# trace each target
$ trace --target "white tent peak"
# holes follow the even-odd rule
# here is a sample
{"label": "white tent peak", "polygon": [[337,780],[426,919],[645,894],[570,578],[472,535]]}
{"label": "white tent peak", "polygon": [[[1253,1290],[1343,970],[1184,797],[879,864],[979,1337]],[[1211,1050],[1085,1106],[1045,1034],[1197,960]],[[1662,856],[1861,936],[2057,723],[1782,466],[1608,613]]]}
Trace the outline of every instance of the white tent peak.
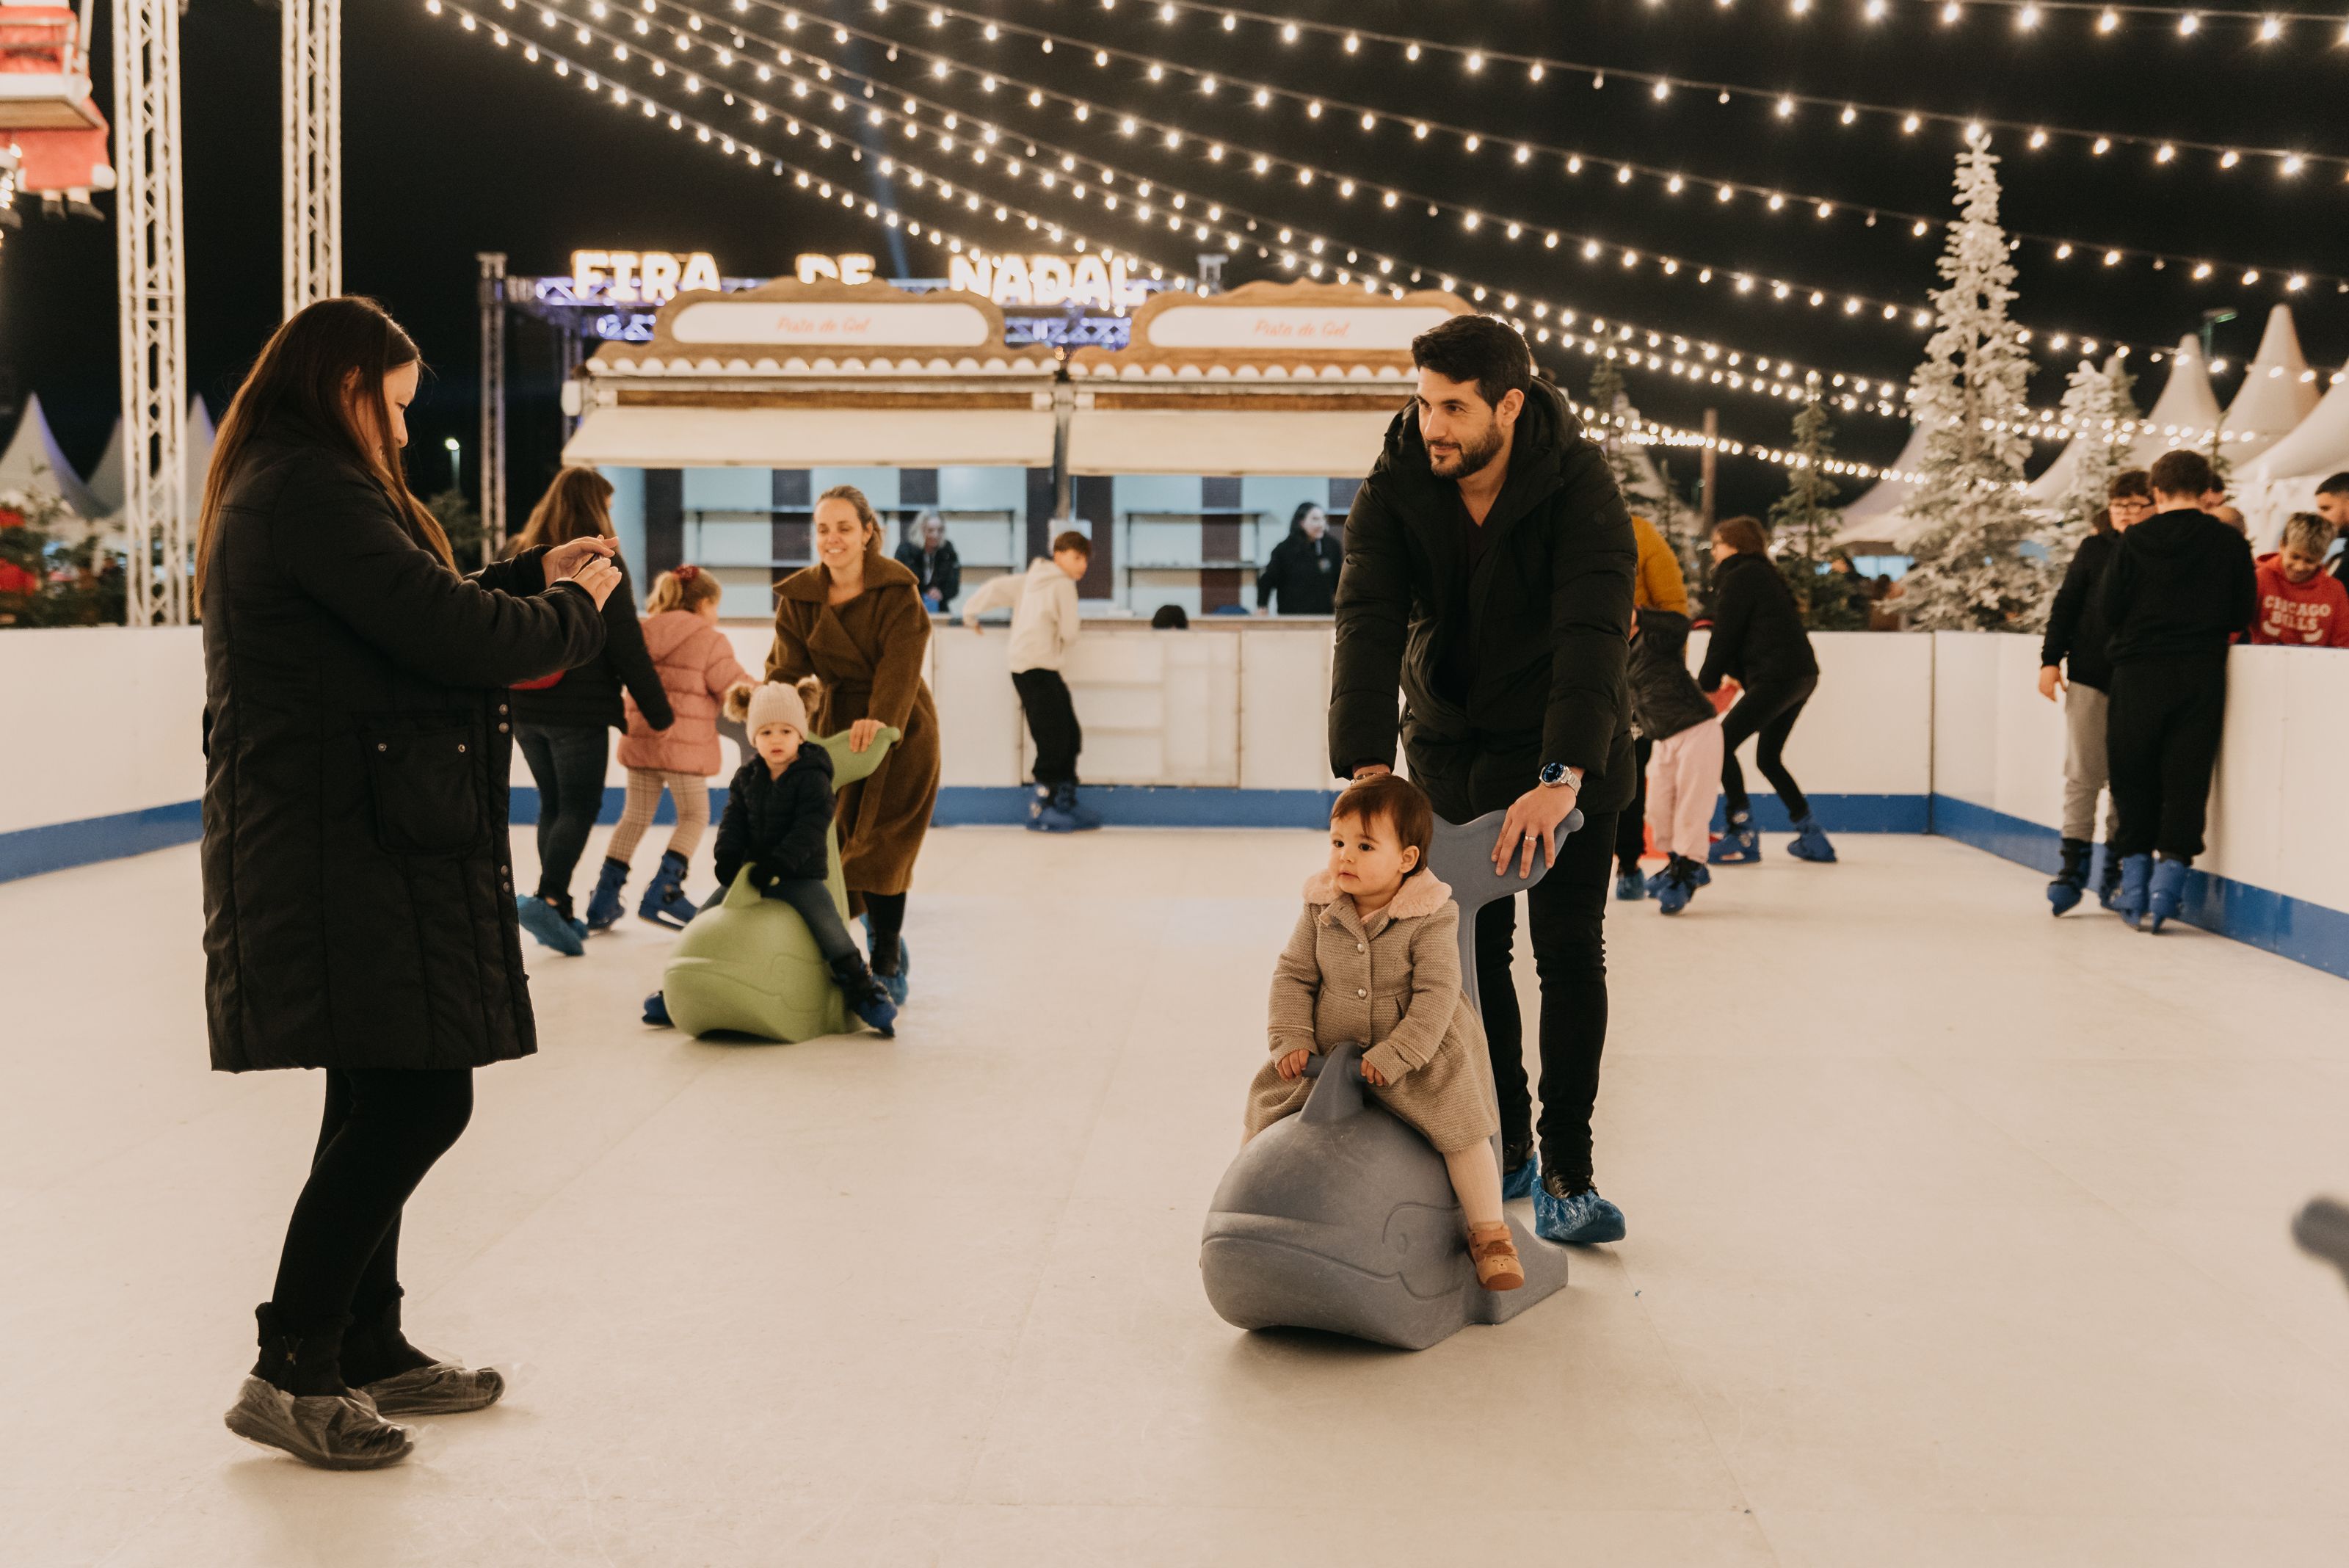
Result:
{"label": "white tent peak", "polygon": [[[1839,512],[1841,520],[1836,535],[1837,543],[1906,543],[1913,531],[1901,511],[1917,491],[1914,483],[1905,479],[1882,477]],[[1923,423],[1914,423],[1905,445],[1888,467],[1897,472],[1912,472],[1921,463],[1929,435]]]}
{"label": "white tent peak", "polygon": [[[186,502],[191,518],[201,504],[216,433],[207,405],[200,395],[191,396],[183,433],[186,483]],[[99,510],[95,515],[109,520],[119,516],[127,496],[121,426],[119,421],[88,480],[88,488]]]}
{"label": "white tent peak", "polygon": [[37,393],[27,397],[22,416],[5,451],[0,452],[0,491],[43,494],[58,498],[80,518],[90,519],[98,515],[98,505],[59,449],[42,410]]}
{"label": "white tent peak", "polygon": [[2208,431],[2221,427],[2221,415],[2199,338],[2190,333],[2182,337],[2173,356],[2168,379],[2143,422],[2150,428],[2140,435],[2130,454],[2131,466],[2147,467],[2162,452],[2182,445],[2208,446]]}
{"label": "white tent peak", "polygon": [[2256,355],[2220,423],[2234,437],[2222,444],[2222,453],[2234,463],[2245,462],[2278,442],[2304,421],[2320,401],[2320,393],[2303,355],[2288,306],[2277,303],[2271,311]]}

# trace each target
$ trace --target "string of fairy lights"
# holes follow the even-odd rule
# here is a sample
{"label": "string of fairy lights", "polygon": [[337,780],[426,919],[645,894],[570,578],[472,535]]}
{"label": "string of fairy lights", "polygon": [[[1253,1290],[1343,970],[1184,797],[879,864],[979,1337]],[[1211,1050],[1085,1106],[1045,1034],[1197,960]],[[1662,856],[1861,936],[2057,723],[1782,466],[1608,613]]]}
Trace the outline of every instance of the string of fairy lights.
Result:
{"label": "string of fairy lights", "polygon": [[[1896,390],[1893,382],[1882,381],[1880,393],[1868,379],[1795,368],[1790,362],[1757,359],[1747,369],[1736,350],[1723,351],[1719,346],[1672,334],[1669,373],[1799,402],[1818,394],[1847,410],[1865,406],[1888,414],[1896,410],[1890,400]],[[609,86],[614,100],[624,108],[633,102],[647,118],[665,118],[671,130],[693,129],[698,141],[717,141],[730,156],[740,151],[754,167],[764,159],[778,175],[788,170],[797,175],[798,187],[816,190],[820,199],[834,199],[833,188],[812,171],[766,153],[717,127],[670,108],[653,98],[600,79],[595,68],[551,50],[544,52],[559,76],[577,71],[592,91]],[[1666,335],[1648,331],[1644,353],[1640,341],[1643,329],[1626,324],[1590,320],[1579,337],[1572,331],[1574,313],[1561,311],[1558,337],[1561,344],[1634,368],[1668,369],[1662,353]],[[984,213],[991,208],[996,222],[1019,221],[1027,229],[1046,231],[1058,242],[1067,237],[1080,252],[1092,244],[1107,257],[1116,251],[1027,209],[990,200],[968,188],[958,193],[966,212]],[[904,221],[910,235],[926,236],[919,220],[907,221],[893,204],[844,191],[836,193],[841,204],[896,227]],[[1788,455],[1775,449],[1706,437],[1658,426],[1659,439],[1674,444],[1697,443],[1777,461]],[[884,156],[879,161],[885,173],[899,166],[916,190],[930,189],[943,200],[956,202],[958,194],[951,181]],[[465,32],[486,24],[495,44],[505,47],[511,41],[507,31],[486,16],[478,16],[464,5],[427,0],[425,9],[437,16],[446,9],[458,15]],[[2014,427],[2044,439],[2060,439],[2074,433],[2068,421],[2044,410],[2034,420]],[[843,152],[854,161],[864,161],[864,150],[812,127],[807,129],[823,150]],[[947,234],[933,222],[926,237],[953,252],[981,248],[976,242]],[[1551,337],[1547,327],[1518,319],[1516,325],[1546,344]],[[771,119],[771,107],[751,100],[754,121],[764,125]],[[578,28],[578,36],[614,43],[615,36],[600,29]],[[2205,440],[2216,431],[2184,431],[2166,426],[2163,433]],[[699,92],[699,78],[688,72],[680,83],[690,93]],[[649,61],[653,75],[667,76],[667,62],[656,57]],[[2133,421],[2123,427],[2125,433],[2154,430],[2149,424]],[[786,132],[797,138],[803,129],[795,119],[786,116]],[[524,44],[524,57],[535,62],[542,52],[535,44]],[[1164,266],[1135,257],[1149,266],[1153,277],[1164,278]],[[1381,284],[1366,276],[1361,280],[1367,291],[1377,292]],[[774,71],[761,64],[756,74],[771,80]],[[624,43],[616,45],[624,62],[630,57]],[[1514,295],[1506,296],[1507,309],[1519,308]],[[505,10],[516,10],[515,0],[500,0]],[[734,106],[738,95],[725,90],[725,102]],[[553,13],[541,9],[542,19],[553,26]],[[1447,289],[1459,286],[1448,275],[1441,281]],[[1857,400],[1872,393],[1880,400],[1870,403]],[[1488,291],[1476,285],[1475,296],[1482,300]],[[1137,188],[1145,198],[1150,189],[1144,182]],[[2062,340],[2051,340],[2051,348],[2064,348]]]}
{"label": "string of fairy lights", "polygon": [[[1585,314],[1545,301],[1525,299],[1510,290],[1444,274],[1438,286],[1464,292],[1475,302],[1497,301],[1498,311],[1540,345],[1556,340],[1595,355],[1736,390],[1800,402],[1814,379],[1843,410],[1896,414],[1906,391],[1900,382],[1836,370],[1812,369],[1681,333]],[[1286,267],[1309,275],[1401,294],[1402,286],[1390,281],[1399,265],[1417,282],[1426,272],[1387,255],[1339,266],[1332,240],[1282,227],[1266,234]],[[1000,152],[1002,138],[993,126],[972,130],[956,140],[957,128],[945,133],[948,152],[967,151],[999,177],[1032,179],[1039,187],[1076,198],[1097,193],[1108,212],[1119,210],[1113,172],[1098,193],[1085,183]],[[1144,180],[1130,185],[1137,200],[1123,203],[1138,223],[1162,218],[1177,230],[1195,222],[1186,192],[1167,192]],[[657,77],[669,73],[666,59],[641,55],[618,34],[598,22],[581,23],[537,7],[543,26],[564,27],[615,50],[616,63],[645,65]],[[892,176],[902,170],[916,184],[931,182],[931,171],[886,155],[878,165]],[[1202,211],[1252,227],[1258,220],[1208,202]],[[744,55],[719,59],[723,43],[711,51],[711,61],[723,69],[750,65]],[[680,79],[688,93],[698,93],[704,85],[698,73],[688,70]],[[773,114],[773,107],[746,96],[754,120]],[[775,78],[775,67],[760,61],[749,72]],[[1235,229],[1221,235],[1237,247],[1243,234]],[[1040,226],[1057,239],[1061,229],[1048,221]],[[1177,209],[1162,214],[1153,197]]]}
{"label": "string of fairy lights", "polygon": [[[1389,127],[1408,134],[1414,143],[1449,150],[1472,160],[1489,151],[1516,164],[1561,169],[1571,179],[1589,171],[1671,200],[1687,192],[1712,193],[1713,210],[1744,223],[1747,201],[1760,201],[1769,213],[1809,213],[1818,219],[1856,218],[1870,229],[1887,222],[1920,239],[1940,230],[1941,218],[1620,159],[1533,139],[1495,135],[1424,116],[1402,114],[1263,81],[1228,76],[1130,49],[1100,47],[1050,29],[1024,26],[1015,30],[1040,40],[1042,53],[1054,53],[1054,43],[1085,52],[1100,66],[1116,60],[1137,66],[1148,85],[1187,77],[1200,97],[1266,109],[1286,103],[1317,123],[1353,123],[1366,137]],[[2349,275],[2113,244],[2018,229],[2012,235],[2061,263],[2079,254],[2109,267],[2140,264],[2158,272],[2178,265],[2196,283],[2224,275],[2249,286],[2267,280],[2287,295],[2323,284],[2349,295]],[[935,77],[968,76],[988,92],[1014,82],[993,70],[849,23],[814,23],[779,0],[743,0],[731,8],[740,15],[761,9],[779,15],[785,30],[796,36],[802,25],[880,45],[894,61],[901,52],[926,63]],[[934,29],[957,21],[977,30],[986,44],[999,40],[1007,25],[947,4],[916,5]],[[1098,100],[1021,81],[1013,96],[1026,95],[1032,109],[1054,102],[1091,113],[1110,112]],[[2003,123],[1968,117],[1940,117],[1968,135]],[[2180,142],[2149,142],[2156,165],[2175,163]],[[1283,158],[1275,161],[1334,182],[1345,178],[1336,171]],[[1779,119],[1793,119],[1797,100],[1782,94],[1773,103]],[[2023,140],[2033,152],[2047,145],[2050,132],[2035,126]],[[2111,150],[2111,139],[2083,132],[2099,159]],[[1837,119],[1847,127],[1857,122],[1858,107],[1846,103]],[[2241,154],[2230,149],[2220,152],[2220,168],[2239,167]],[[1186,144],[1212,146],[1215,139],[1188,135]],[[671,4],[670,9],[693,14],[690,4]],[[647,16],[657,14],[657,4],[644,4]]]}
{"label": "string of fairy lights", "polygon": [[[1700,286],[1717,283],[1739,296],[1836,307],[1847,316],[1908,321],[1919,330],[1930,326],[1930,315],[1909,304],[1796,282],[1757,270],[1655,253],[1591,234],[1543,226],[1540,223],[1392,186],[1379,187],[1323,166],[1191,134],[1178,126],[1012,78],[984,74],[982,90],[1003,88],[1034,105],[1056,100],[1069,104],[1081,122],[1098,114],[1121,134],[1167,151],[1189,147],[1208,161],[1252,171],[1258,179],[1289,177],[1305,188],[1319,184],[1349,201],[1356,195],[1390,210],[1403,205],[1513,241],[1538,232],[1542,247],[1578,254],[1587,263],[1640,266]],[[949,104],[914,93],[833,62],[826,62],[841,79],[864,87],[868,100],[885,90],[899,105],[879,104],[865,110],[872,123],[898,123],[909,138],[920,133],[919,113],[926,109],[950,131],[962,114]],[[2041,333],[2059,353],[2075,340],[2088,355],[2114,346],[2148,354],[2157,364],[2167,351],[2162,346],[2064,329]],[[915,59],[929,64],[932,78],[953,74],[947,57],[908,48]],[[722,20],[713,14],[681,0],[671,0],[667,9],[694,19]],[[2291,274],[2283,281],[2284,293],[2298,294],[2320,275]],[[2109,247],[2101,254],[2104,267],[2116,267],[2127,256],[2149,254]],[[2076,247],[2068,240],[2051,246],[2057,262],[2070,259]],[[1774,191],[1764,198],[1773,212],[1787,207],[1788,198]],[[1912,222],[1912,234],[1920,236],[1940,226],[1920,217]],[[1821,219],[1834,214],[1833,203],[1818,200],[1814,210]],[[1685,183],[1678,174],[1666,178],[1665,188],[1675,194]],[[2212,263],[2195,264],[2197,278],[2210,276]],[[823,58],[801,42],[797,53],[812,61]],[[2245,268],[2242,282],[2257,282],[2261,269]],[[2349,279],[2330,279],[2342,293],[2349,293]],[[741,35],[772,46],[777,40],[753,35]],[[1578,160],[1568,158],[1569,171],[1580,173]],[[1055,156],[1070,157],[1066,149],[1054,147]],[[2152,257],[2158,269],[2166,258]]]}
{"label": "string of fairy lights", "polygon": [[[528,64],[546,64],[558,78],[576,78],[585,90],[676,132],[691,132],[696,141],[728,158],[740,158],[749,166],[794,177],[794,186],[882,222],[954,254],[988,248],[932,222],[911,219],[895,204],[839,189],[809,169],[698,118],[658,95],[615,83],[597,67],[550,45],[516,37],[493,18],[456,0],[424,0],[423,10],[431,16],[454,16],[461,32],[485,37],[494,47],[513,51]],[[1632,444],[1710,448],[1727,454],[1748,456],[1790,467],[1806,466],[1810,460],[1804,454],[1643,421],[1635,415],[1606,414],[1577,403],[1576,410],[1593,423],[1615,428]],[[1831,472],[1866,477],[1899,476],[1891,471],[1838,460],[1826,465]],[[1007,203],[992,207],[995,221],[1042,224],[1041,217]],[[1072,234],[1067,236],[1080,252],[1091,246],[1106,258],[1121,254],[1116,249]],[[961,192],[966,210],[984,213],[990,209],[968,192]],[[829,145],[861,158],[861,151],[830,138]],[[825,134],[786,125],[789,134]],[[957,195],[950,186],[938,193],[951,202]],[[1153,265],[1153,277],[1164,278],[1164,268]],[[1147,261],[1127,251],[1129,259]]]}
{"label": "string of fairy lights", "polygon": [[[2208,153],[2220,170],[2231,171],[2252,160],[2271,163],[2279,178],[2293,179],[2313,169],[2330,169],[2349,183],[2349,155],[2075,128],[1816,95],[1533,55],[1185,0],[1143,0],[1133,8],[1173,25],[1187,15],[1208,18],[1226,35],[1260,28],[1286,48],[1310,39],[1333,42],[1348,57],[1363,57],[1374,47],[1393,51],[1399,64],[1410,67],[1429,57],[1446,58],[1470,78],[1518,69],[1529,84],[1566,86],[1580,81],[1599,91],[1612,83],[1631,83],[1660,101],[1706,94],[1724,105],[1740,101],[1768,105],[1776,117],[1790,119],[1811,110],[1831,113],[1846,127],[1889,125],[1905,138],[1930,125],[1991,128],[2020,132],[2034,151],[2055,140],[2078,143],[2100,159],[2117,147],[2145,148],[2157,164],[2174,163],[2184,151]],[[903,10],[925,16],[935,28],[958,18],[978,26],[985,42],[1010,36],[1035,41],[1047,54],[1062,46],[1086,50],[1096,67],[1120,60],[1200,76],[1195,68],[1127,49],[1063,36],[1031,25],[988,17],[933,0],[904,0]],[[733,8],[746,13],[757,5],[796,19],[800,13],[779,0],[740,0]],[[898,9],[890,0],[863,0],[876,14]],[[833,0],[845,6],[858,0]]]}
{"label": "string of fairy lights", "polygon": [[[796,47],[758,36],[755,44],[771,47],[796,99],[829,98],[836,112],[862,113],[871,126],[895,125],[910,139],[922,134],[921,110],[927,109],[942,130],[940,147],[952,151],[955,134],[962,130],[962,116],[950,106],[884,83],[880,79],[833,63],[806,47],[802,37]],[[1930,324],[1930,313],[1868,296],[1830,296],[1826,290],[1769,276],[1691,263],[1667,255],[1645,257],[1647,264],[1666,275],[1683,275],[1700,284],[1720,283],[1740,296],[1806,302],[1815,309],[1833,305],[1847,317],[1866,314],[1891,321],[1905,316],[1920,329]],[[728,29],[716,40],[699,36],[698,47],[727,67],[748,61],[755,39],[713,13],[690,5],[673,4],[667,11],[685,19],[682,26],[669,26],[671,47],[687,57],[694,54],[704,20]],[[1285,263],[1316,277],[1324,275],[1317,257],[1343,244],[1328,235],[1304,234],[1285,226],[1277,233]],[[1604,259],[1635,266],[1643,261],[1640,252],[1590,236],[1553,230],[1543,233],[1543,245],[1553,249],[1565,240],[1588,262]],[[2117,347],[2123,353],[2143,350],[2155,364],[2166,358],[2166,348],[2064,331],[2044,334],[2048,347],[2060,354],[2077,341],[2080,352],[2092,355]],[[1463,205],[1410,196],[1432,215],[1449,210],[1471,230],[1483,226],[1513,241],[1528,231],[1523,222],[1483,214]],[[1055,158],[1063,172],[1080,169],[1079,157],[1063,147],[1030,140],[1026,143],[1030,158],[1045,155],[1031,175],[1048,189],[1061,182],[1051,171]],[[1257,215],[1212,203],[1194,192],[1162,187],[1177,210],[1196,200],[1220,222],[1228,215],[1256,233]],[[1827,377],[1847,412],[1863,405],[1871,386],[1869,379],[1845,372],[1841,380]],[[1146,130],[1154,140],[1174,140],[1184,133],[1161,122],[1123,116],[1110,120],[1131,135]],[[1087,159],[1112,187],[1121,175],[1147,198],[1154,187],[1148,178]],[[633,18],[635,37],[655,42],[649,18],[660,12],[649,0]],[[986,85],[1043,98],[1044,90],[1013,78],[988,78]],[[1889,380],[1878,397],[1878,413],[1897,413],[1899,395]],[[1112,117],[1115,111],[1083,99],[1057,94],[1074,105],[1081,120],[1095,110]],[[972,122],[972,131],[991,147],[999,140],[999,128],[981,120]],[[1269,167],[1268,156],[1232,148],[1233,163]],[[860,36],[880,44],[883,36],[842,26],[831,29],[834,43]],[[916,48],[916,59],[932,63],[934,75],[949,67],[946,57]],[[788,67],[800,59],[815,67],[819,79],[812,83]],[[1340,175],[1330,175],[1330,183],[1347,197],[1354,193],[1356,182]],[[1536,323],[1526,327],[1540,341],[1547,341],[1546,329],[1538,324],[1546,307],[1536,302]],[[1384,282],[1391,274],[1394,257],[1372,256]],[[1518,310],[1522,303],[1506,290],[1495,289],[1506,310]],[[843,82],[862,88],[862,99],[853,104],[838,87]],[[999,161],[998,168],[1018,178],[1022,172],[1018,159]],[[730,56],[723,40],[729,34],[744,55],[740,61]],[[1305,184],[1310,184],[1315,172],[1311,166],[1294,166]],[[1471,286],[1475,299],[1481,303],[1489,296],[1485,286]],[[762,78],[778,74],[762,60],[755,68]],[[1347,266],[1333,266],[1340,282],[1351,281]],[[1244,243],[1239,234],[1227,232],[1224,238],[1235,247]],[[1404,194],[1391,191],[1381,201],[1391,207]],[[1409,280],[1422,282],[1425,269],[1413,268]],[[1348,245],[1343,252],[1350,265],[1360,252]],[[1081,199],[1087,188],[1079,181],[1071,189]],[[1684,338],[1688,334],[1673,331],[1656,335]],[[2035,336],[2025,328],[2022,340],[2031,343]],[[1744,357],[1732,352],[1732,369]],[[1268,247],[1258,245],[1258,254],[1269,256]],[[1211,151],[1226,151],[1218,144],[1207,143]],[[878,98],[885,88],[890,102]]]}
{"label": "string of fairy lights", "polygon": [[[2308,12],[2218,10],[2129,4],[2106,4],[2101,0],[1855,0],[1849,14],[1864,25],[1880,24],[1897,14],[1930,13],[1943,27],[1958,26],[1974,13],[1999,16],[2015,34],[2051,36],[2050,18],[2077,16],[2090,18],[2093,34],[2109,38],[2138,24],[2187,40],[2218,36],[2239,26],[2247,30],[2251,43],[2263,47],[2286,41],[2288,33],[2332,32],[2335,47],[2349,47],[2349,21],[2338,15]],[[1823,8],[1813,0],[1778,0],[1777,5],[1748,5],[1746,10],[1775,9],[1797,21],[1821,14]],[[1702,8],[1718,15],[1734,14],[1738,0],[1715,0]],[[1665,0],[1643,0],[1649,9],[1661,9]]]}

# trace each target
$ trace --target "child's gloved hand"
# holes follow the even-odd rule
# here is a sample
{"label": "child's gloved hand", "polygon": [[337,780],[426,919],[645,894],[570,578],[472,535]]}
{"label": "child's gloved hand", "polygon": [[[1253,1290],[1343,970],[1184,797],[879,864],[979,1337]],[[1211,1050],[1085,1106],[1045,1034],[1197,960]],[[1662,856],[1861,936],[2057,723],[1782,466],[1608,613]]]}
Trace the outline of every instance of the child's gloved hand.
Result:
{"label": "child's gloved hand", "polygon": [[1300,1048],[1283,1055],[1276,1062],[1276,1070],[1283,1079],[1293,1080],[1299,1076],[1311,1053],[1308,1049]]}

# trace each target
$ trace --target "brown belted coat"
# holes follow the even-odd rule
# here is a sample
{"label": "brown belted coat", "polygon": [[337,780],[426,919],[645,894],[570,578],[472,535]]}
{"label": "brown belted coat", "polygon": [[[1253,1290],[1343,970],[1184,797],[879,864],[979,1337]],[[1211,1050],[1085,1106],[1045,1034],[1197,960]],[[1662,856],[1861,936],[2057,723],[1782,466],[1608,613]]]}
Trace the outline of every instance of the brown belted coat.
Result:
{"label": "brown belted coat", "polygon": [[824,684],[809,719],[817,733],[833,734],[868,716],[900,731],[902,737],[870,777],[839,790],[837,808],[843,879],[851,894],[905,892],[936,804],[940,776],[939,725],[933,698],[921,674],[931,626],[913,573],[867,543],[864,593],[837,607],[827,603],[830,574],[820,563],[796,573],[779,585],[775,639],[766,662],[765,680],[788,684],[812,673]]}

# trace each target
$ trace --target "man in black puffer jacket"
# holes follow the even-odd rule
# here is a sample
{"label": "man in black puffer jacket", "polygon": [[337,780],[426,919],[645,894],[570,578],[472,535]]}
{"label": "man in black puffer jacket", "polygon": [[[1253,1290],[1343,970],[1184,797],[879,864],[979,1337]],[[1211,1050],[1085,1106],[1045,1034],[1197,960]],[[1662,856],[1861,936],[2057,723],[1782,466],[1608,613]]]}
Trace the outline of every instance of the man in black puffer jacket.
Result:
{"label": "man in black puffer jacket", "polygon": [[1537,846],[1579,805],[1586,821],[1526,900],[1542,997],[1540,1163],[1510,963],[1516,919],[1514,898],[1488,902],[1475,921],[1476,974],[1500,1107],[1507,1192],[1536,1197],[1537,1232],[1551,1241],[1605,1241],[1622,1238],[1623,1214],[1594,1189],[1590,1127],[1609,1012],[1602,930],[1617,815],[1633,797],[1633,768],[1625,676],[1637,557],[1632,524],[1608,463],[1550,383],[1535,379],[1524,339],[1499,320],[1459,314],[1413,340],[1418,392],[1390,426],[1382,453],[1350,508],[1338,592],[1329,744],[1333,773],[1355,779],[1392,768],[1399,730],[1412,777],[1454,823],[1506,811],[1495,862],[1530,869]]}

